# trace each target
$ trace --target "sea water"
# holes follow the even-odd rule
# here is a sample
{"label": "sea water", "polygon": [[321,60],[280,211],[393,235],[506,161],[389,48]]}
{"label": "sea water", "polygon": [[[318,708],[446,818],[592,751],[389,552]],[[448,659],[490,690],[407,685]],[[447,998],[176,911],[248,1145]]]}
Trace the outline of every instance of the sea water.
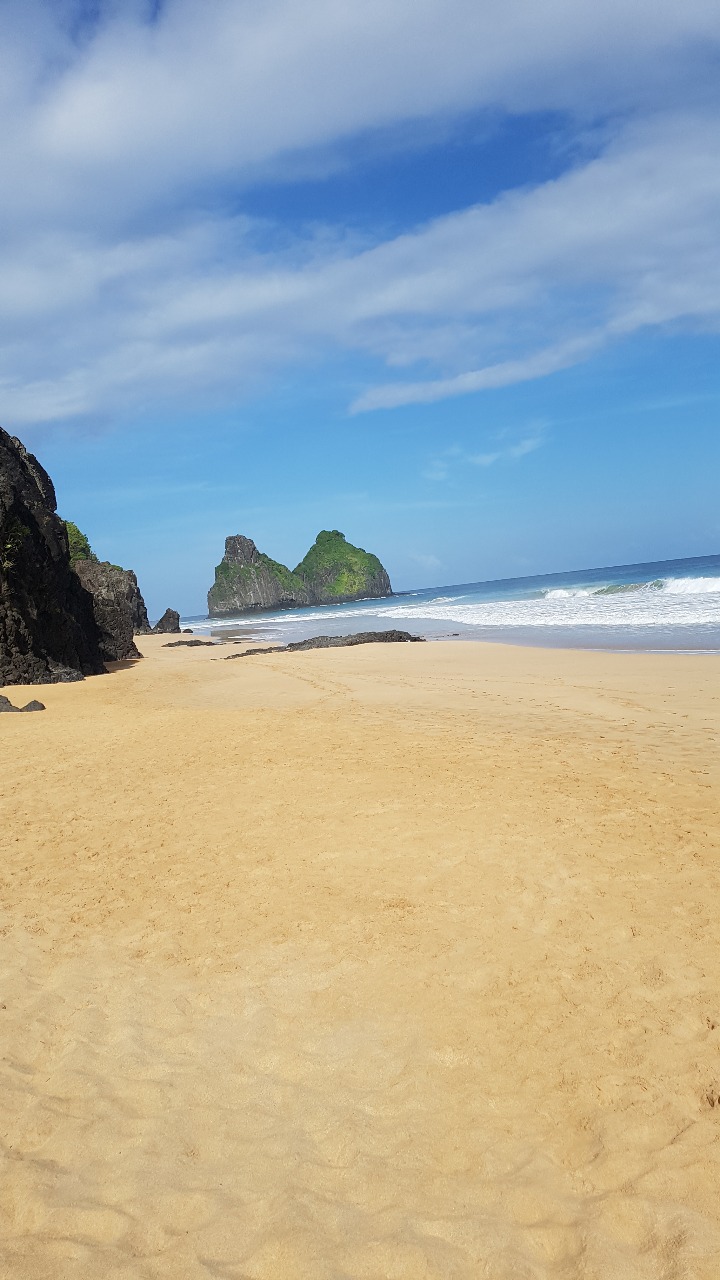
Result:
{"label": "sea water", "polygon": [[385,599],[242,615],[234,618],[188,617],[182,625],[218,638],[256,640],[261,643],[286,643],[321,634],[330,635],[399,628],[437,640],[467,639],[577,648],[720,652],[720,555],[715,555],[406,591]]}

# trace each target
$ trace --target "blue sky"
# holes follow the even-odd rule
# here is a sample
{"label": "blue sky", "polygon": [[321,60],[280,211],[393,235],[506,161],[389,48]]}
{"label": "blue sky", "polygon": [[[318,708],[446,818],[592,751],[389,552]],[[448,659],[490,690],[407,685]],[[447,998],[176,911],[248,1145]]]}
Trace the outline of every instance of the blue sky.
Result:
{"label": "blue sky", "polygon": [[8,0],[0,16],[0,150],[5,181],[0,213],[0,421],[35,450],[55,480],[61,512],[81,524],[100,555],[135,568],[153,616],[170,604],[187,613],[200,611],[227,533],[244,532],[281,561],[297,563],[321,527],[336,527],[383,558],[397,589],[719,551],[720,431],[720,12],[715,1],[571,0],[281,0],[51,0]]}

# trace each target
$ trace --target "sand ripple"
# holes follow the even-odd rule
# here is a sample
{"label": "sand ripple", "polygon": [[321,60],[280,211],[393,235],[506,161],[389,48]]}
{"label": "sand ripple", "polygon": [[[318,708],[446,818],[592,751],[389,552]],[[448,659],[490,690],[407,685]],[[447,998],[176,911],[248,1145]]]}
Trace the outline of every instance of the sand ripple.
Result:
{"label": "sand ripple", "polygon": [[[467,710],[478,672],[435,667],[426,653],[396,668],[397,658],[363,656],[360,667],[322,654],[297,676],[301,693],[277,714],[272,672],[251,678],[247,708],[177,709],[177,672],[198,671],[190,696],[219,697],[230,668],[174,665],[171,685],[151,684],[127,718],[111,681],[59,692],[43,728],[11,727],[17,752],[5,775],[5,831],[14,833],[4,862],[0,954],[1,1075],[0,1274],[20,1280],[430,1280],[714,1280],[720,1273],[720,1003],[718,996],[716,821],[705,768],[707,691],[699,699],[694,738],[650,686],[635,703],[617,682],[572,678],[556,654],[551,697],[545,668],[518,676],[485,666],[482,713]],[[28,789],[19,753],[30,740],[45,792]],[[111,817],[110,774],[123,782],[122,815]],[[95,717],[62,716],[90,696],[100,699]]]}

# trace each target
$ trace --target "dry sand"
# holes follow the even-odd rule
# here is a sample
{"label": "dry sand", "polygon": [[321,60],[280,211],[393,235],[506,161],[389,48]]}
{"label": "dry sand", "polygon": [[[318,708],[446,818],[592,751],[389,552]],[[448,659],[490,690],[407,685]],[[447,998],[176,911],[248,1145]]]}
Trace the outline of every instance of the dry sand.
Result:
{"label": "dry sand", "polygon": [[219,661],[230,649],[165,649],[160,638],[141,642],[148,659],[79,685],[30,690],[48,704],[45,714],[0,717],[2,825],[0,1276],[16,1279],[471,1280],[716,1280],[720,1273],[720,948],[717,803],[720,664],[714,657],[576,653],[466,644],[374,647]]}

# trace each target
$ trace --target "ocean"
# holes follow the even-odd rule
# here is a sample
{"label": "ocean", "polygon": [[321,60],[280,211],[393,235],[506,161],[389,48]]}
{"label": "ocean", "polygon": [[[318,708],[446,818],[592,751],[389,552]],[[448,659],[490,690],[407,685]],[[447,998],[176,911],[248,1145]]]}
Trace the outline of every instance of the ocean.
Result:
{"label": "ocean", "polygon": [[398,628],[438,640],[470,639],[548,647],[720,653],[720,555],[715,555],[405,591],[383,600],[363,600],[343,605],[329,605],[216,619],[200,616],[183,618],[182,625],[220,639],[251,639],[263,643],[286,643],[314,636]]}

